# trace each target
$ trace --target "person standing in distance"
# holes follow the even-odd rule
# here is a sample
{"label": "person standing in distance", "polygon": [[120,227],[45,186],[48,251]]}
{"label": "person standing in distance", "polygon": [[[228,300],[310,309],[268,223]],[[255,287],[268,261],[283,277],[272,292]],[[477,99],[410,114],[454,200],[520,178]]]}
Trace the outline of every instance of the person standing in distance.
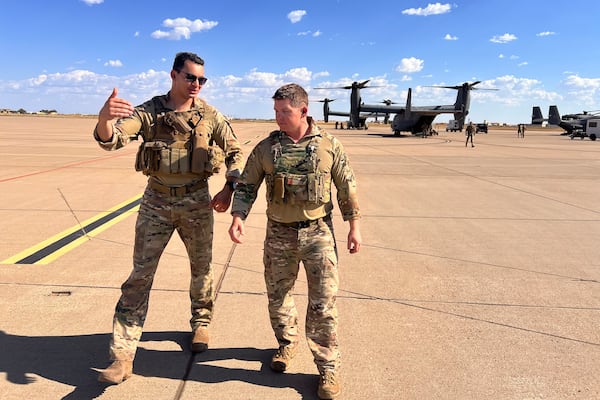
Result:
{"label": "person standing in distance", "polygon": [[[121,288],[121,296],[115,308],[110,353],[112,364],[99,374],[98,381],[117,384],[131,376],[134,358],[148,310],[149,295],[160,257],[175,230],[183,241],[190,261],[191,279],[189,292],[191,303],[191,327],[192,331],[191,350],[195,352],[206,351],[209,342],[208,327],[212,317],[214,300],[212,267],[213,211],[224,212],[229,208],[235,183],[241,174],[243,159],[240,145],[227,119],[215,108],[197,97],[206,80],[204,73],[204,60],[194,53],[183,52],[176,54],[170,75],[172,83],[170,91],[164,95],[157,96],[136,107],[126,100],[119,98],[116,87],[100,111],[93,136],[104,150],[116,150],[138,138],[142,140],[136,158],[135,168],[148,176],[148,182],[142,198],[136,224],[132,272]],[[211,199],[207,180],[219,167],[223,159],[227,168],[225,186]]]}
{"label": "person standing in distance", "polygon": [[308,95],[302,87],[293,83],[280,87],[273,96],[276,121],[279,127],[256,145],[249,157],[235,194],[231,212],[233,219],[228,233],[234,243],[243,243],[244,223],[256,198],[261,182],[266,181],[268,219],[264,244],[264,274],[268,297],[268,308],[272,327],[279,346],[272,358],[270,366],[275,372],[284,372],[297,352],[298,340],[298,314],[292,294],[299,270],[299,263],[303,262],[308,282],[308,303],[306,321],[306,337],[320,376],[317,393],[320,399],[333,399],[341,393],[341,386],[339,377],[340,355],[337,336],[338,316],[336,301],[339,281],[338,274],[338,258],[331,217],[333,207],[331,189],[333,183],[337,190],[337,200],[343,219],[349,223],[347,246],[350,253],[358,253],[362,241],[359,224],[360,215],[355,176],[343,147],[339,140],[318,127],[308,113]]}
{"label": "person standing in distance", "polygon": [[471,147],[474,147],[473,141],[473,137],[475,129],[471,121],[468,125],[465,130],[466,134],[466,139],[465,146],[466,148],[469,141],[471,142]]}

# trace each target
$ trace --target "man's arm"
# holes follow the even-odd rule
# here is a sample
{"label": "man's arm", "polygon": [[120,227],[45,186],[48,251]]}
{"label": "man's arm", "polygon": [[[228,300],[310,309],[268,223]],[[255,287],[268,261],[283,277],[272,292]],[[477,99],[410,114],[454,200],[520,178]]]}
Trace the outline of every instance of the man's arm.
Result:
{"label": "man's arm", "polygon": [[131,116],[133,114],[134,108],[132,104],[126,100],[117,97],[118,93],[118,89],[115,87],[100,111],[98,117],[98,122],[96,128],[98,139],[103,142],[109,142],[113,136],[113,119],[120,118]]}

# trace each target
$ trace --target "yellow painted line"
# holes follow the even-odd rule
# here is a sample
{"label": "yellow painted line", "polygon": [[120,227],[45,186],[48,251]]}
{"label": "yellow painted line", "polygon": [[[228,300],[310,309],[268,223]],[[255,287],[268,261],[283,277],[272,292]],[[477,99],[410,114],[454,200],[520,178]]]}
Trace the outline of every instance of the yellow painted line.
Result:
{"label": "yellow painted line", "polygon": [[133,213],[138,211],[142,195],[140,194],[117,205],[108,210],[97,215],[75,226],[53,236],[48,239],[33,246],[1,262],[0,264],[39,264],[44,265],[53,261],[82,244],[126,218]]}

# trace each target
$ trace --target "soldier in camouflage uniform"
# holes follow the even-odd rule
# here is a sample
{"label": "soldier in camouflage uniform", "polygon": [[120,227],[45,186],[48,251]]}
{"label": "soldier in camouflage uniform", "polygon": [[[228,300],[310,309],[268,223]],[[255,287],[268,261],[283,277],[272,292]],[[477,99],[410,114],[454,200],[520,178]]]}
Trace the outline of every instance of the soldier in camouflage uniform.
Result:
{"label": "soldier in camouflage uniform", "polygon": [[348,248],[351,254],[358,252],[362,241],[359,226],[360,215],[354,174],[342,145],[336,138],[319,128],[308,114],[308,95],[300,85],[290,84],[278,89],[273,96],[276,119],[280,129],[275,131],[256,145],[249,157],[235,194],[231,212],[233,217],[229,232],[232,242],[243,243],[244,223],[256,198],[262,181],[266,181],[268,222],[264,247],[264,274],[267,290],[271,323],[279,346],[271,361],[271,368],[279,373],[285,371],[296,352],[299,339],[298,315],[292,295],[299,268],[299,262],[303,263],[308,281],[308,304],[306,322],[306,337],[320,375],[318,394],[321,399],[333,399],[340,393],[339,371],[340,363],[337,335],[338,317],[336,303],[338,284],[337,252],[331,217],[333,206],[331,195],[331,184],[336,186],[338,204],[344,220],[349,221]]}
{"label": "soldier in camouflage uniform", "polygon": [[[190,291],[191,306],[192,352],[201,352],[208,348],[208,328],[213,312],[213,273],[212,269],[213,211],[224,212],[229,208],[235,183],[241,174],[243,160],[240,145],[227,119],[216,109],[197,97],[206,79],[204,75],[204,62],[197,54],[183,52],[176,55],[171,73],[172,89],[165,95],[157,96],[135,108],[127,101],[118,97],[116,87],[100,111],[94,136],[104,150],[116,150],[126,145],[133,139],[141,138],[136,160],[136,169],[149,177],[141,203],[136,225],[132,272],[121,288],[122,293],[115,310],[112,339],[110,345],[111,366],[99,374],[99,381],[117,384],[131,376],[134,357],[147,313],[149,294],[160,257],[175,229],[185,245],[190,261],[191,276]],[[211,200],[207,179],[217,171],[224,158],[227,169],[225,187]]]}

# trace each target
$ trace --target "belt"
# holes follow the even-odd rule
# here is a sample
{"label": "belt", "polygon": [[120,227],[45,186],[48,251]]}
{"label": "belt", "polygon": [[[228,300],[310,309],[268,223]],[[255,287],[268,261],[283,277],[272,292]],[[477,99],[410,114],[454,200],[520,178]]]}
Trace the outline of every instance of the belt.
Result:
{"label": "belt", "polygon": [[161,184],[154,180],[150,180],[148,185],[151,189],[159,192],[165,194],[172,196],[180,196],[194,192],[199,189],[206,188],[208,184],[207,180],[203,180],[187,185],[174,187]]}
{"label": "belt", "polygon": [[331,221],[331,215],[329,214],[324,217],[312,220],[308,220],[298,221],[287,223],[273,221],[277,223],[277,224],[296,229],[302,229],[307,228],[313,225],[317,225],[320,221],[327,222]]}

